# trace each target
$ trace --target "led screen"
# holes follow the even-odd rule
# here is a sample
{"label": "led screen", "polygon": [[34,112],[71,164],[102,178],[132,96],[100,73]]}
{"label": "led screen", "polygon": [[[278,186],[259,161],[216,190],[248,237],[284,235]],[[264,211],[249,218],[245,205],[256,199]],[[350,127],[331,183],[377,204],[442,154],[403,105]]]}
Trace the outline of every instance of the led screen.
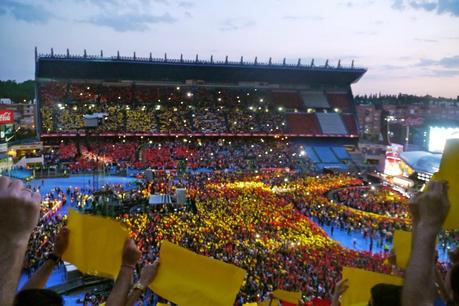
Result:
{"label": "led screen", "polygon": [[429,136],[429,151],[432,152],[443,152],[444,147],[447,140],[447,139],[454,138],[459,138],[459,128],[457,127],[452,128],[438,127],[430,127]]}

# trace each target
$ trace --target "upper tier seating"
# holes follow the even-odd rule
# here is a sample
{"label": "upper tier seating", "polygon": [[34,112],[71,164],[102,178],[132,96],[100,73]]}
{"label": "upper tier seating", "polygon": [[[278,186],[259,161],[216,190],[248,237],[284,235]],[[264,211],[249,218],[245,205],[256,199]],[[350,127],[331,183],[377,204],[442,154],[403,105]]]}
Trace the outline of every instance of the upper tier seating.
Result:
{"label": "upper tier seating", "polygon": [[349,112],[352,110],[351,105],[352,101],[350,101],[349,96],[345,93],[327,93],[327,98],[329,103],[332,108],[337,108],[341,110],[343,112]]}
{"label": "upper tier seating", "polygon": [[315,92],[303,91],[300,93],[304,104],[306,108],[330,108],[330,106],[327,100],[327,98],[323,92]]}
{"label": "upper tier seating", "polygon": [[304,109],[304,106],[299,96],[297,91],[273,91],[271,95],[273,103],[276,105],[282,106],[288,109],[292,110],[296,109],[300,111]]}
{"label": "upper tier seating", "polygon": [[319,123],[315,115],[316,114],[298,113],[287,113],[287,118],[288,132],[294,134],[322,134]]}
{"label": "upper tier seating", "polygon": [[347,131],[345,126],[341,118],[340,114],[336,113],[316,113],[318,119],[320,124],[321,129],[324,135],[325,134],[347,134]]}

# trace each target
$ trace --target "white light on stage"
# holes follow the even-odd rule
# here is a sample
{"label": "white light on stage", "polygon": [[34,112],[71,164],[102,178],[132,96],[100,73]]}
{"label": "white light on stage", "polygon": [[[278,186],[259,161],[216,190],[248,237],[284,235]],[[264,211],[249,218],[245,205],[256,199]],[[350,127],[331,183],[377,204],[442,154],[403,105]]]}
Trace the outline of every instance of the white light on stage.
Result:
{"label": "white light on stage", "polygon": [[441,127],[430,127],[429,132],[429,151],[432,152],[443,152],[443,150],[447,140],[453,138],[459,138],[459,127],[453,127],[449,128]]}

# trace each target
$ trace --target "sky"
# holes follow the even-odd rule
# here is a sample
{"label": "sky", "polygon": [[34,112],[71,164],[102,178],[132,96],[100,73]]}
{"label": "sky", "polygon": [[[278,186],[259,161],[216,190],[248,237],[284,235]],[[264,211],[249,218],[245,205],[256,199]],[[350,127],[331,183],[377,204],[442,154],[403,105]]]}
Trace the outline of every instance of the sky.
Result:
{"label": "sky", "polygon": [[400,93],[439,96],[455,98],[459,96],[459,0],[233,0],[8,0],[0,0],[0,79],[22,81],[34,78],[34,46],[38,47],[39,53],[49,53],[52,47],[55,53],[65,54],[68,47],[71,54],[82,55],[85,48],[89,54],[99,54],[102,49],[105,56],[116,55],[117,51],[123,56],[132,56],[135,50],[137,57],[148,57],[150,52],[156,57],[179,58],[181,53],[186,58],[194,59],[197,53],[201,59],[224,59],[227,54],[230,60],[239,60],[242,55],[245,61],[253,61],[256,56],[259,62],[267,62],[270,56],[274,62],[282,62],[283,57],[295,64],[300,57],[304,64],[314,59],[316,64],[324,64],[328,58],[330,65],[336,65],[341,58],[341,65],[350,65],[353,59],[356,66],[367,68],[367,72],[360,81],[352,86],[354,94],[396,94]]}

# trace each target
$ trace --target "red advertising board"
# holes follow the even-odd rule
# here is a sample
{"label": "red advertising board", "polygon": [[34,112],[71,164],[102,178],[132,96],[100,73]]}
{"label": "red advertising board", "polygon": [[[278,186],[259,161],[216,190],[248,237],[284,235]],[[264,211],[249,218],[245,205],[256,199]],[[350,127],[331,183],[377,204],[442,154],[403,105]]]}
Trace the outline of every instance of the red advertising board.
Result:
{"label": "red advertising board", "polygon": [[11,110],[0,110],[0,124],[5,124],[14,123],[14,112]]}

